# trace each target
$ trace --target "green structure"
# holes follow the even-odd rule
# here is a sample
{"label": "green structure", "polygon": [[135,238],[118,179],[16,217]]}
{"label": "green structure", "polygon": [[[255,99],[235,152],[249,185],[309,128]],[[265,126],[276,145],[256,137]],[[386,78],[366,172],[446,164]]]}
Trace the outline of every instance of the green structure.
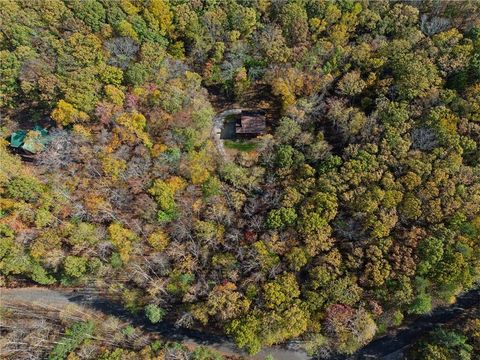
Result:
{"label": "green structure", "polygon": [[36,125],[33,130],[19,130],[13,133],[10,138],[10,146],[14,148],[22,149],[30,153],[35,154],[42,151],[50,140],[50,137],[46,129]]}

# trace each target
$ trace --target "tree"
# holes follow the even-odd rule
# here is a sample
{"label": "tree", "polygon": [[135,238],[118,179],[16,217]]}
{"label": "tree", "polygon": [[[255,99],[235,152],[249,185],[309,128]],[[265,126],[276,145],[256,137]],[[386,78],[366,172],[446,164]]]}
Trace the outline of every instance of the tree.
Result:
{"label": "tree", "polygon": [[427,95],[432,89],[441,84],[441,80],[436,67],[432,62],[432,61],[421,54],[403,54],[399,53],[398,55],[394,53],[394,58],[392,61],[392,68],[396,81],[396,85],[398,93],[400,99],[410,100],[419,97],[426,97]]}
{"label": "tree", "polygon": [[22,256],[22,250],[15,242],[15,234],[13,230],[8,226],[4,224],[0,224],[0,265],[0,269],[1,273],[5,275],[14,274],[19,274],[27,270],[28,262],[26,258]]}
{"label": "tree", "polygon": [[149,245],[156,251],[161,252],[165,250],[169,243],[169,239],[167,235],[164,231],[160,230],[159,230],[152,232],[149,236],[147,240]]}
{"label": "tree", "polygon": [[405,4],[396,4],[389,8],[387,12],[388,15],[383,20],[384,24],[381,24],[384,26],[387,33],[400,34],[407,35],[409,30],[416,24],[418,23],[419,15],[419,9],[413,6]]}
{"label": "tree", "polygon": [[280,168],[289,168],[293,166],[294,162],[294,149],[289,145],[281,145],[277,148],[276,157],[276,165]]}
{"label": "tree", "polygon": [[305,9],[301,4],[297,3],[287,3],[282,6],[279,16],[279,21],[282,27],[282,30],[290,46],[298,46],[307,40],[308,36],[308,18],[307,13]]}
{"label": "tree", "polygon": [[85,322],[79,322],[75,323],[70,327],[66,330],[65,335],[55,346],[51,352],[48,359],[51,360],[59,360],[64,359],[84,341],[92,337],[95,329],[95,324],[91,321],[87,321]]}
{"label": "tree", "polygon": [[295,247],[291,249],[289,253],[287,253],[286,258],[288,262],[290,267],[293,271],[297,271],[297,272],[301,270],[301,268],[308,264],[308,263],[310,259],[306,250],[300,247]]}
{"label": "tree", "polygon": [[414,299],[412,303],[410,304],[409,309],[409,313],[414,314],[426,314],[432,311],[432,299],[430,295],[424,292],[420,292]]}
{"label": "tree", "polygon": [[0,85],[0,88],[2,95],[0,99],[0,106],[9,106],[12,104],[13,98],[18,91],[19,87],[17,80],[18,73],[20,69],[21,63],[14,53],[6,50],[0,50],[0,74],[2,78],[2,81]]}
{"label": "tree", "polygon": [[337,203],[337,199],[335,195],[331,193],[321,192],[317,192],[307,200],[304,208],[310,210],[310,208],[318,214],[327,221],[330,221],[334,219],[337,213],[338,204]]}
{"label": "tree", "polygon": [[332,337],[336,344],[339,351],[346,354],[352,354],[363,345],[372,339],[376,331],[376,326],[370,314],[363,309],[356,310],[344,305],[339,304],[335,304],[328,307],[325,322],[325,331]]}
{"label": "tree", "polygon": [[422,213],[421,202],[415,195],[411,193],[407,193],[404,197],[399,207],[399,212],[405,219],[410,220],[414,220],[420,217]]}
{"label": "tree", "polygon": [[65,126],[78,122],[86,122],[89,118],[87,114],[74,108],[73,105],[63,100],[60,100],[57,105],[57,106],[53,111],[51,117],[56,121],[58,125]]}
{"label": "tree", "polygon": [[189,289],[191,285],[195,278],[194,274],[188,273],[184,273],[176,269],[170,273],[169,278],[169,282],[166,289],[168,292],[174,295],[182,295],[186,293]]}
{"label": "tree", "polygon": [[100,3],[95,0],[91,0],[81,1],[77,0],[77,1],[72,2],[73,10],[76,16],[83,20],[94,32],[98,32],[105,22],[106,17],[106,13],[104,8],[101,3]]}
{"label": "tree", "polygon": [[331,240],[329,237],[331,232],[331,228],[326,220],[319,214],[315,212],[303,212],[300,219],[297,223],[298,230],[303,236],[305,240],[307,250],[311,256],[321,251],[328,250],[331,246]]}
{"label": "tree", "polygon": [[334,279],[326,284],[325,289],[327,299],[328,303],[338,303],[346,305],[353,306],[357,304],[361,298],[363,293],[363,289],[357,284],[357,279],[353,276],[346,276]]}
{"label": "tree", "polygon": [[210,221],[206,221],[196,220],[193,225],[195,234],[198,239],[203,243],[210,244],[214,244],[221,241],[223,237],[224,230],[222,226]]}
{"label": "tree", "polygon": [[253,8],[235,4],[229,11],[229,24],[230,28],[239,31],[244,37],[248,37],[254,32],[257,25],[257,13]]}
{"label": "tree", "polygon": [[265,284],[263,288],[265,301],[267,308],[274,309],[280,309],[284,308],[291,302],[300,295],[300,291],[295,277],[292,273],[287,273],[280,276],[273,281]]}
{"label": "tree", "polygon": [[258,313],[254,313],[240,319],[236,319],[230,322],[226,329],[227,334],[231,335],[234,339],[236,344],[239,348],[245,348],[251,354],[255,354],[260,350],[261,346],[260,331],[262,323]]}
{"label": "tree", "polygon": [[74,278],[80,278],[86,273],[87,269],[87,259],[82,257],[74,256],[67,256],[64,261],[63,265],[64,267],[64,271],[67,276]]}
{"label": "tree", "polygon": [[121,91],[118,87],[109,84],[104,87],[104,90],[106,95],[110,102],[111,102],[116,105],[121,106],[123,105],[125,99],[125,95],[122,90]]}
{"label": "tree", "polygon": [[167,35],[172,29],[172,22],[173,14],[171,10],[168,2],[164,0],[151,0],[148,10],[152,14],[155,21],[154,24],[158,27],[159,33],[163,36]]}
{"label": "tree", "polygon": [[96,227],[94,224],[83,222],[79,222],[72,231],[69,237],[69,241],[72,245],[83,246],[90,246],[94,245],[99,241],[100,237]]}
{"label": "tree", "polygon": [[246,186],[249,182],[248,174],[246,169],[235,164],[230,161],[222,166],[219,170],[221,177],[226,181],[230,183],[236,187],[241,187]]}
{"label": "tree", "polygon": [[436,47],[440,50],[440,53],[437,57],[437,63],[442,71],[449,75],[454,72],[458,72],[464,69],[468,66],[468,61],[474,48],[469,40],[463,39],[463,35],[457,29],[453,28],[452,29],[442,32],[433,36],[433,41]]}
{"label": "tree", "polygon": [[139,42],[139,37],[132,24],[128,21],[124,19],[125,20],[122,20],[116,24],[116,29],[119,35],[123,37],[131,38],[137,42]]}
{"label": "tree", "polygon": [[105,42],[105,48],[109,51],[110,55],[109,64],[114,66],[122,70],[124,70],[128,68],[130,64],[134,59],[139,50],[139,45],[132,39],[128,37],[115,37],[110,39]]}
{"label": "tree", "polygon": [[284,143],[288,143],[297,138],[297,136],[301,133],[301,129],[299,124],[294,120],[288,117],[284,117],[280,119],[279,124],[275,131],[275,137],[279,142]]}
{"label": "tree", "polygon": [[439,261],[442,259],[444,252],[443,242],[442,239],[435,237],[431,236],[423,239],[420,242],[417,249],[419,255],[420,261],[418,265],[417,271],[419,275],[424,276],[428,274],[433,270],[434,270]]}
{"label": "tree", "polygon": [[202,191],[203,195],[207,198],[218,195],[221,193],[221,183],[217,177],[213,176],[208,176],[208,178],[203,182],[202,187]]}
{"label": "tree", "polygon": [[137,235],[132,231],[124,227],[118,223],[113,223],[107,228],[108,232],[109,238],[112,243],[118,251],[121,259],[124,263],[128,262],[130,255],[133,250],[133,244],[137,239]]}
{"label": "tree", "polygon": [[351,96],[356,95],[362,92],[365,87],[367,86],[366,82],[362,79],[359,71],[353,71],[344,75],[344,77],[339,81],[338,86],[338,90],[342,95]]}
{"label": "tree", "polygon": [[154,196],[160,209],[157,216],[159,221],[164,222],[168,222],[174,219],[177,215],[177,209],[174,197],[176,192],[182,189],[185,185],[183,179],[176,177],[172,177],[166,181],[159,179],[155,180],[152,187],[149,189],[149,193]]}
{"label": "tree", "polygon": [[335,126],[344,139],[345,140],[349,140],[359,133],[365,125],[367,121],[365,114],[360,110],[356,108],[352,107],[347,107],[344,101],[336,99],[329,100],[329,105],[328,116],[332,119]]}
{"label": "tree", "polygon": [[387,279],[390,277],[391,267],[388,261],[384,257],[382,246],[382,244],[378,244],[380,246],[374,245],[369,246],[366,250],[367,263],[364,270],[364,274],[362,276],[369,285],[373,287],[379,287],[384,284]]}
{"label": "tree", "polygon": [[287,45],[281,29],[277,26],[273,25],[267,25],[265,29],[259,34],[259,40],[260,50],[264,53],[264,57],[268,60],[274,63],[283,63],[287,62],[291,55],[291,49]]}
{"label": "tree", "polygon": [[42,191],[42,186],[36,179],[32,177],[18,176],[11,179],[6,187],[6,195],[14,199],[27,201],[32,202],[36,200],[39,196]]}
{"label": "tree", "polygon": [[251,301],[245,298],[237,289],[236,285],[230,282],[226,282],[225,284],[216,285],[209,294],[206,305],[208,314],[214,316],[222,321],[238,318],[246,313],[249,309]]}
{"label": "tree", "polygon": [[102,162],[102,168],[105,174],[105,175],[109,176],[114,180],[118,180],[119,176],[126,170],[127,166],[126,162],[124,160],[120,159],[116,159],[111,156],[107,154],[103,157]]}
{"label": "tree", "polygon": [[262,270],[266,272],[270,270],[274,267],[280,263],[280,258],[268,248],[264,241],[258,241],[253,244],[253,247],[256,253],[256,258]]}
{"label": "tree", "polygon": [[138,139],[139,139],[144,143],[146,147],[151,148],[153,144],[152,143],[148,134],[145,130],[146,129],[147,121],[144,115],[140,113],[136,112],[130,113],[125,113],[116,118],[116,122],[120,125],[124,126],[128,131],[136,135]]}
{"label": "tree", "polygon": [[297,213],[296,215],[295,209],[291,208],[281,207],[283,208],[271,210],[267,218],[267,227],[271,229],[279,229],[290,226],[294,225],[297,218]]}
{"label": "tree", "polygon": [[377,109],[380,119],[382,123],[394,126],[397,128],[401,127],[409,118],[409,113],[406,102],[400,102],[388,101],[384,100],[378,104]]}
{"label": "tree", "polygon": [[305,92],[305,75],[301,73],[297,70],[292,68],[288,68],[286,72],[282,76],[278,76],[278,74],[272,74],[273,78],[271,82],[272,89],[272,93],[280,98],[282,102],[282,106],[285,111],[287,109],[294,104],[296,100],[296,96]]}
{"label": "tree", "polygon": [[165,310],[154,304],[148,304],[145,308],[145,314],[148,319],[151,323],[155,324],[161,321],[165,315]]}
{"label": "tree", "polygon": [[263,317],[262,336],[263,342],[267,345],[271,345],[283,342],[283,341],[300,336],[307,330],[307,326],[310,314],[304,308],[301,303],[295,302],[283,311],[279,312],[275,311],[265,313]]}

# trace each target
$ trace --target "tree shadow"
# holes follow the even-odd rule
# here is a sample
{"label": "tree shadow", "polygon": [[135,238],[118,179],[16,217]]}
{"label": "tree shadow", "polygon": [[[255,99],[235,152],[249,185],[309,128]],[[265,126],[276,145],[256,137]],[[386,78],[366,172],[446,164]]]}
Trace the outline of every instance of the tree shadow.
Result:
{"label": "tree shadow", "polygon": [[227,116],[224,121],[222,128],[221,127],[220,139],[225,140],[235,140],[236,138],[236,125],[239,117],[236,115],[232,115],[234,116]]}

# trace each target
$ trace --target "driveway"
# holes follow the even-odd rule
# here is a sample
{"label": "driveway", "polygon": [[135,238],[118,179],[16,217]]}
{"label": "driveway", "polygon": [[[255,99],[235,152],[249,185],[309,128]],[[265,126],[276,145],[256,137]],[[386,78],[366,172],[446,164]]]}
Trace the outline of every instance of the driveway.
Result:
{"label": "driveway", "polygon": [[212,131],[211,133],[217,150],[221,157],[224,161],[228,160],[228,156],[225,149],[223,141],[221,138],[221,134],[224,122],[226,117],[232,115],[236,115],[241,114],[243,109],[239,108],[235,109],[230,109],[222,112],[216,115],[213,119]]}

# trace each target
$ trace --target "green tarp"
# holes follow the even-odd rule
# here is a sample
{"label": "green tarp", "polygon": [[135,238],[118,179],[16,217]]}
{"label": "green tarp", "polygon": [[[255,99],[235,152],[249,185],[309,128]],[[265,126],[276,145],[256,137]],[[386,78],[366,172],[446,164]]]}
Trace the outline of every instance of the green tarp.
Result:
{"label": "green tarp", "polygon": [[24,130],[20,130],[16,132],[15,132],[11,135],[10,144],[13,147],[18,148],[22,146],[27,133],[28,132]]}
{"label": "green tarp", "polygon": [[24,130],[20,130],[13,133],[10,138],[10,145],[15,148],[21,148],[29,152],[34,154],[39,152],[43,150],[50,139],[50,137],[47,130],[36,125],[33,130],[28,131]]}

